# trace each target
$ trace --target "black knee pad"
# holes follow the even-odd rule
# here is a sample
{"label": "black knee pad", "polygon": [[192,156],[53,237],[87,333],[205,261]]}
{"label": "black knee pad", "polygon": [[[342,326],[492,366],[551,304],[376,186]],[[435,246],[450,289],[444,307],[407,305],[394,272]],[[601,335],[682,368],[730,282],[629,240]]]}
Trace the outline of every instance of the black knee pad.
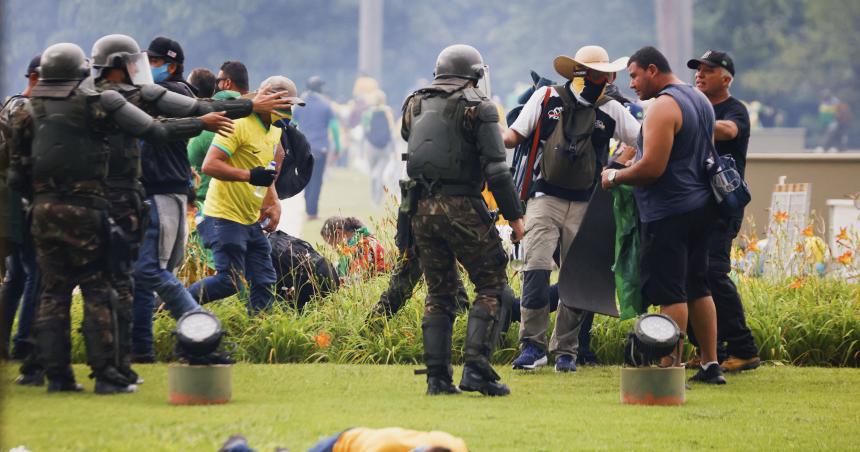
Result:
{"label": "black knee pad", "polygon": [[523,288],[521,300],[522,307],[529,309],[541,309],[548,305],[550,300],[550,270],[532,270],[523,272]]}

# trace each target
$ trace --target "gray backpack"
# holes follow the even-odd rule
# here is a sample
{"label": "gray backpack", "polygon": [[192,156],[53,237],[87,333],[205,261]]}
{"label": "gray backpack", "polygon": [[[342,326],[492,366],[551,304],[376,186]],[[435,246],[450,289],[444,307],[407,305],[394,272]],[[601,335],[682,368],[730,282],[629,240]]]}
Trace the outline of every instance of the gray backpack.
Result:
{"label": "gray backpack", "polygon": [[597,105],[591,106],[584,105],[574,99],[564,84],[551,87],[559,94],[563,104],[563,110],[558,122],[544,144],[540,165],[541,173],[544,180],[555,186],[570,190],[583,190],[592,187],[595,181],[597,158],[591,138],[595,123],[597,108],[610,99],[605,96],[598,100]]}

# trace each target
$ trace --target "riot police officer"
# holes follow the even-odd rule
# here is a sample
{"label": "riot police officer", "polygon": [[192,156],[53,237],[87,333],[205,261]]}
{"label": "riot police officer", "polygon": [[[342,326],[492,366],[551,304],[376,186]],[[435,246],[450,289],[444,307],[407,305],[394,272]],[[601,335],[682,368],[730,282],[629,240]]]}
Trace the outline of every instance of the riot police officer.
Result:
{"label": "riot police officer", "polygon": [[[199,100],[176,93],[154,83],[147,54],[141,50],[137,42],[127,35],[115,34],[102,37],[94,43],[91,54],[94,69],[96,90],[114,90],[122,94],[128,101],[153,116],[176,117],[193,117],[220,111],[225,112],[227,117],[234,119],[247,116],[254,110],[268,114],[274,108],[284,108],[290,104],[279,99],[277,93],[269,94],[263,93],[254,99]],[[122,334],[120,345],[124,371],[130,367],[132,306],[133,302],[133,264],[137,257],[146,229],[144,224],[149,218],[144,202],[145,194],[140,181],[141,173],[141,151],[139,141],[118,129],[109,135],[110,153],[107,178],[108,196],[112,216],[125,233],[130,252],[127,259],[120,263],[120,273],[113,282],[118,294],[118,319]],[[174,290],[171,297],[164,297],[171,315],[177,319],[186,312],[200,307],[185,290]],[[183,151],[182,155],[187,161],[187,155]]]}
{"label": "riot police officer", "polygon": [[36,245],[38,263],[43,272],[43,290],[34,328],[39,360],[49,381],[48,391],[79,391],[83,388],[76,383],[71,367],[70,312],[73,287],[80,286],[84,299],[84,316],[82,328],[96,393],[109,394],[135,391],[134,379],[121,371],[115,303],[116,296],[108,276],[114,264],[108,260],[118,252],[107,249],[112,235],[104,184],[107,173],[108,154],[107,137],[112,130],[121,130],[124,134],[158,141],[194,136],[205,128],[216,129],[226,119],[216,113],[205,120],[189,119],[163,123],[157,122],[114,91],[95,92],[89,78],[90,66],[82,50],[74,44],[63,43],[50,46],[42,54],[39,70],[39,81],[32,91],[29,105],[12,118],[12,151],[31,158],[15,160],[10,171],[10,184],[32,186],[32,234]]}
{"label": "riot police officer", "polygon": [[507,281],[506,268],[507,258],[491,216],[481,196],[482,187],[487,183],[499,205],[500,211],[510,222],[513,229],[512,240],[519,241],[523,234],[522,211],[505,158],[497,108],[475,85],[485,72],[482,56],[474,47],[464,45],[446,47],[437,58],[434,82],[410,95],[404,105],[402,137],[408,141],[406,210],[412,217],[412,230],[428,288],[423,321],[424,358],[427,369],[428,395],[459,393],[452,382],[451,355],[451,339],[457,289],[457,260],[465,267],[477,293],[469,313],[465,349],[465,364],[459,389],[494,396],[506,395],[510,392],[490,365],[489,359],[501,327],[500,315],[505,310],[499,303]]}

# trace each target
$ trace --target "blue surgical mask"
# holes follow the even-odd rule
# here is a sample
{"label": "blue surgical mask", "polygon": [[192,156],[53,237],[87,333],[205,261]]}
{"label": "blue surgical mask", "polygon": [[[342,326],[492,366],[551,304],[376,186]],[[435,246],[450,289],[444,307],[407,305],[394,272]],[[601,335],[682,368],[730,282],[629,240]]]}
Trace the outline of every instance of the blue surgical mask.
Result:
{"label": "blue surgical mask", "polygon": [[170,75],[168,71],[168,64],[166,63],[158,67],[151,67],[152,76],[155,83],[159,83],[165,81],[168,77]]}

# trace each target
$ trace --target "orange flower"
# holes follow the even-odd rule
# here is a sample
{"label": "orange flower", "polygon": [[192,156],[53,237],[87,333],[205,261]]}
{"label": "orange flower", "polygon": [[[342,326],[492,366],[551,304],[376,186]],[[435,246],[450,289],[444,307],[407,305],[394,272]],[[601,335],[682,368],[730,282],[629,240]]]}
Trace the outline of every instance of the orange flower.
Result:
{"label": "orange flower", "polygon": [[750,241],[748,245],[747,246],[747,250],[749,251],[756,252],[760,252],[760,248],[758,246],[757,241]]}
{"label": "orange flower", "polygon": [[785,222],[785,221],[789,219],[789,216],[787,212],[783,211],[777,211],[775,215],[774,216],[774,220],[777,224],[781,224]]}
{"label": "orange flower", "polygon": [[317,334],[314,338],[315,343],[321,348],[328,348],[331,344],[331,336],[327,333],[322,331]]}
{"label": "orange flower", "polygon": [[804,248],[803,244],[799,243],[798,243],[795,248],[795,252],[799,253],[803,253],[804,252]]}
{"label": "orange flower", "polygon": [[853,259],[853,254],[851,250],[847,251],[837,258],[838,262],[846,266],[851,264]]}
{"label": "orange flower", "polygon": [[849,240],[846,227],[841,227],[840,230],[839,234],[836,236],[836,240],[839,241],[845,241]]}
{"label": "orange flower", "polygon": [[800,277],[798,277],[791,283],[790,283],[788,287],[792,289],[798,289],[803,287],[805,283],[804,279]]}
{"label": "orange flower", "polygon": [[802,230],[802,234],[808,237],[812,237],[814,234],[813,230],[813,226],[814,225],[810,224]]}

